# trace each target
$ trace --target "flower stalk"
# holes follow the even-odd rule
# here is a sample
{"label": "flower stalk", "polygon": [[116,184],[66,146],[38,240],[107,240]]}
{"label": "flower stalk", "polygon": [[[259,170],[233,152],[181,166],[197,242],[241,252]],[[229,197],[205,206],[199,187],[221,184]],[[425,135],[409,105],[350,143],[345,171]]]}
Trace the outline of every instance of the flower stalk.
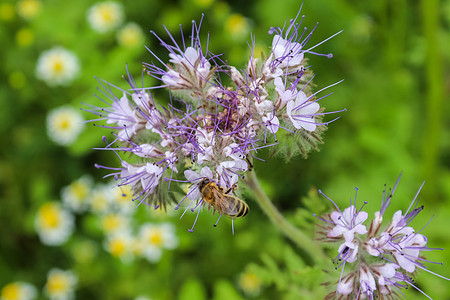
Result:
{"label": "flower stalk", "polygon": [[254,194],[254,198],[260,207],[274,225],[288,238],[297,245],[298,249],[306,256],[305,262],[314,265],[322,263],[327,259],[321,247],[316,244],[312,238],[304,233],[298,228],[291,224],[278,210],[260,186],[260,185],[253,169],[246,176],[243,181]]}

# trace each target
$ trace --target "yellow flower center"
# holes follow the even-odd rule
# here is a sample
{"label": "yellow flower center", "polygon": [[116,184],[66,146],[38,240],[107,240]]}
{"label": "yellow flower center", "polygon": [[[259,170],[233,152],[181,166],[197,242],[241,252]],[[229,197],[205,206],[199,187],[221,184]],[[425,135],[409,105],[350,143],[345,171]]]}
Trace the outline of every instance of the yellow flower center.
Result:
{"label": "yellow flower center", "polygon": [[[79,182],[79,181],[71,184],[71,192],[75,197],[79,199],[83,199],[86,198],[89,193],[89,189],[88,185],[83,182]],[[66,122],[65,123],[61,123],[61,127],[63,128],[67,128],[70,126],[70,122],[66,120]]]}
{"label": "yellow flower center", "polygon": [[60,223],[59,210],[57,206],[51,203],[46,203],[40,208],[39,215],[39,222],[43,228],[49,229],[58,227]]}
{"label": "yellow flower center", "polygon": [[69,288],[69,284],[67,276],[65,276],[65,274],[58,273],[56,273],[51,275],[48,279],[47,286],[47,290],[50,295],[57,294],[65,293],[68,289]]}
{"label": "yellow flower center", "polygon": [[66,119],[62,119],[59,124],[60,129],[63,130],[67,130],[70,126],[70,122]]}
{"label": "yellow flower center", "polygon": [[124,241],[118,238],[115,239],[110,241],[109,244],[109,248],[110,252],[113,256],[118,257],[122,256],[125,252],[126,250],[126,246]]}
{"label": "yellow flower center", "polygon": [[155,231],[149,234],[149,243],[158,247],[162,246],[163,240],[162,235],[160,231]]}
{"label": "yellow flower center", "polygon": [[137,45],[139,42],[143,37],[139,27],[136,25],[130,24],[124,28],[120,31],[119,31],[117,36],[119,44],[130,47]]}
{"label": "yellow flower center", "polygon": [[111,214],[107,215],[103,218],[102,223],[103,230],[107,232],[111,232],[119,228],[122,222],[122,220],[120,216],[115,214]]}
{"label": "yellow flower center", "polygon": [[7,285],[1,290],[1,299],[4,300],[19,300],[20,298],[20,292],[21,290],[19,284],[15,283],[11,283]]}
{"label": "yellow flower center", "polygon": [[106,22],[106,23],[111,22],[114,20],[114,10],[112,8],[108,7],[103,7],[100,11],[101,18]]}
{"label": "yellow flower center", "polygon": [[52,65],[54,73],[56,73],[57,74],[62,72],[64,68],[64,63],[59,59],[55,59],[54,63],[53,61],[53,67]]}

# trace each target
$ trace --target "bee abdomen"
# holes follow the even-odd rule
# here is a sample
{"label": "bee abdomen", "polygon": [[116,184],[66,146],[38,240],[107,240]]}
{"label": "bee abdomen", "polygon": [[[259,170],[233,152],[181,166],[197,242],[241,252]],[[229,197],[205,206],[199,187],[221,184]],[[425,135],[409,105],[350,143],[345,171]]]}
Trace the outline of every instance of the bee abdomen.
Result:
{"label": "bee abdomen", "polygon": [[249,208],[247,204],[242,202],[238,206],[238,214],[237,212],[236,217],[243,217],[248,214],[249,210]]}

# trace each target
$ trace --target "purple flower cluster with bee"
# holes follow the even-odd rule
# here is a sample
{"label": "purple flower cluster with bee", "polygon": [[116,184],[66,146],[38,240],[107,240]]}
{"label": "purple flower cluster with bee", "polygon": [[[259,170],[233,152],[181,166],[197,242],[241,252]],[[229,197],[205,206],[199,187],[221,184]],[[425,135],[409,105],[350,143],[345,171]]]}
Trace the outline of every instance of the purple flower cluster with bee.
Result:
{"label": "purple flower cluster with bee", "polygon": [[[144,73],[157,79],[161,85],[150,87],[138,86],[133,78],[128,74],[129,89],[121,89],[110,83],[99,79],[101,94],[97,95],[107,106],[102,108],[94,107],[90,110],[107,123],[103,126],[114,130],[113,140],[104,139],[106,147],[100,149],[114,151],[122,164],[118,167],[97,166],[111,171],[119,186],[130,185],[134,186],[135,200],[156,207],[166,204],[167,190],[176,182],[188,182],[192,186],[180,203],[187,199],[191,202],[186,209],[194,210],[208,204],[200,200],[202,196],[197,184],[205,178],[217,185],[220,192],[236,190],[240,180],[251,167],[251,163],[260,148],[271,147],[275,149],[289,139],[289,154],[301,153],[305,155],[322,143],[321,135],[330,121],[323,121],[324,115],[336,112],[326,112],[321,102],[326,95],[319,94],[334,84],[313,93],[311,85],[313,75],[307,62],[308,55],[321,55],[332,58],[332,54],[321,54],[311,51],[333,36],[313,46],[306,46],[316,28],[309,30],[302,27],[303,18],[298,15],[282,28],[271,28],[268,34],[274,34],[270,51],[265,58],[254,58],[254,40],[252,44],[253,51],[245,68],[241,70],[227,64],[217,55],[209,52],[208,41],[201,43],[200,31],[202,20],[198,23],[194,22],[188,39],[182,38],[182,44],[178,43],[168,30],[169,42],[155,35],[168,52],[168,63],[149,50],[158,63],[144,63]],[[167,88],[170,92],[170,104],[166,107],[156,104],[150,91],[156,88]]]}

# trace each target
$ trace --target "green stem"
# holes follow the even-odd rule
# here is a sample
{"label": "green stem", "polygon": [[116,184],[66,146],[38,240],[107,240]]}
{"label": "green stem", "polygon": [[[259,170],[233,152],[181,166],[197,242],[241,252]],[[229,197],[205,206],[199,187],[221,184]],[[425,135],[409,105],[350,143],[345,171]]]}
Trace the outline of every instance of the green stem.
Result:
{"label": "green stem", "polygon": [[425,178],[430,185],[425,191],[428,195],[427,199],[437,199],[435,191],[439,190],[436,186],[437,180],[433,180],[438,172],[439,164],[440,149],[443,114],[445,105],[443,68],[444,63],[440,51],[439,35],[440,31],[439,23],[441,11],[438,0],[421,0],[421,6],[423,29],[423,34],[425,38],[427,47],[425,66],[426,84],[427,88],[425,101],[426,109],[423,136],[423,170]]}
{"label": "green stem", "polygon": [[283,216],[274,205],[262,189],[257,179],[254,171],[250,171],[244,180],[246,184],[254,193],[255,199],[256,201],[264,212],[269,218],[279,229],[283,234],[295,243],[304,254],[305,254],[312,265],[324,262],[327,258],[322,249],[315,243],[313,239],[305,234],[298,228],[294,226],[288,221]]}

